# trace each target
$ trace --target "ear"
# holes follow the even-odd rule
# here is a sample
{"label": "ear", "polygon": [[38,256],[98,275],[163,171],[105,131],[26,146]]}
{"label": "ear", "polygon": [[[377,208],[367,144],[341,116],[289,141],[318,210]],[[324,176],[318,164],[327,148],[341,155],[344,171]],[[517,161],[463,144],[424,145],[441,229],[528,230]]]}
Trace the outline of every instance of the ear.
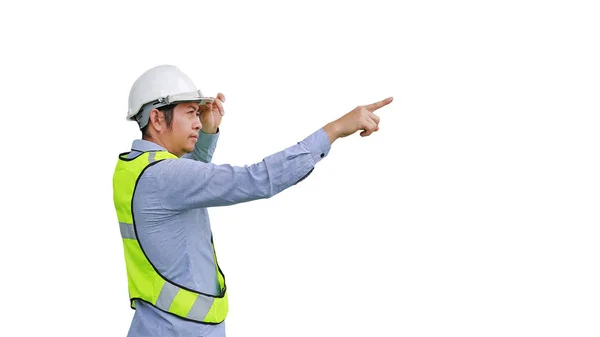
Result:
{"label": "ear", "polygon": [[149,116],[149,124],[152,124],[153,128],[157,131],[161,131],[162,129],[162,122],[164,119],[164,115],[162,112],[157,109],[154,109],[150,111]]}

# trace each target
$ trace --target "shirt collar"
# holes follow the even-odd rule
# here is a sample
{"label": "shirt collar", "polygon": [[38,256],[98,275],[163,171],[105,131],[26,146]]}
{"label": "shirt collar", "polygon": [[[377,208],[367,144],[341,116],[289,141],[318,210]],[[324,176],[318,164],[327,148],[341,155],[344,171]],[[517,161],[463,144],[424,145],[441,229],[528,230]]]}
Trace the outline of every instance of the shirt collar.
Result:
{"label": "shirt collar", "polygon": [[166,151],[166,149],[159,145],[153,142],[146,140],[141,139],[137,139],[133,141],[132,147],[132,151],[144,152],[155,151]]}

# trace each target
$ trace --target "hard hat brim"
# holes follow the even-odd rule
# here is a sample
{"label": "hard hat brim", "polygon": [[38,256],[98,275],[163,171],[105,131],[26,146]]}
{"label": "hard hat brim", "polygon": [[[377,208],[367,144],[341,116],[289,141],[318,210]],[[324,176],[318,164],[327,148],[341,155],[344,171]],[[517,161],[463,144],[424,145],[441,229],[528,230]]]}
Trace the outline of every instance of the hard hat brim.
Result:
{"label": "hard hat brim", "polygon": [[211,97],[207,97],[203,96],[199,90],[190,92],[177,94],[173,95],[169,95],[158,99],[159,103],[169,105],[184,102],[196,102],[202,105],[214,102],[215,98]]}
{"label": "hard hat brim", "polygon": [[[195,91],[173,95],[169,95],[165,97],[161,97],[154,101],[146,103],[141,106],[148,104],[152,104],[154,108],[158,108],[169,105],[182,103],[187,102],[197,102],[200,106],[213,103],[216,99],[213,97],[209,97],[203,96],[200,90]],[[133,121],[137,119],[135,117],[139,112],[127,117],[127,120]]]}

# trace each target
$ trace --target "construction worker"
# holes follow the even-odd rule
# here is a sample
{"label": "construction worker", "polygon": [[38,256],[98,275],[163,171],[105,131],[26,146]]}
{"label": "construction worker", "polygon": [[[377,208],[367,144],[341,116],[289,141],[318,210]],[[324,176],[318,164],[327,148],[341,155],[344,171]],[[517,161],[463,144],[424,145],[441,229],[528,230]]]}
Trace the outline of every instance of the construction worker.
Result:
{"label": "construction worker", "polygon": [[225,97],[220,93],[213,98],[204,96],[188,76],[175,66],[161,65],[148,70],[135,81],[130,91],[127,119],[138,122],[143,138],[134,140],[130,151],[119,155],[113,179],[114,202],[123,242],[131,307],[136,310],[127,336],[202,336],[225,337],[225,320],[228,310],[226,282],[215,252],[207,209],[272,197],[307,177],[318,162],[327,156],[334,141],[362,130],[361,136],[366,137],[377,131],[380,119],[374,112],[392,101],[391,97],[376,103],[358,107],[327,124],[296,144],[271,155],[252,165],[238,166],[211,163],[220,131],[219,126],[223,117]]}

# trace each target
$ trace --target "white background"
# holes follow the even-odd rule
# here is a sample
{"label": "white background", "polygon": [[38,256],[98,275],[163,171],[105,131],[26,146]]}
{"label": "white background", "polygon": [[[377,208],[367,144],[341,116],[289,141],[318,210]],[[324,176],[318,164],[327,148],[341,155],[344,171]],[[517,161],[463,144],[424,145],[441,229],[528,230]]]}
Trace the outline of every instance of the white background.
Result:
{"label": "white background", "polygon": [[3,5],[0,23],[2,106],[2,234],[0,238],[2,309],[0,336],[126,336],[133,312],[129,307],[121,241],[112,200],[112,176],[118,153],[126,151],[139,134],[134,123],[125,121],[128,92],[134,80],[145,70],[159,64],[177,64],[207,94],[225,93],[226,113],[214,162],[247,165],[291,145],[357,106],[393,96],[395,102],[379,111],[381,131],[366,139],[355,135],[335,142],[331,151],[306,181],[270,199],[210,210],[215,242],[230,290],[230,312],[227,322],[227,336],[599,336],[600,332],[599,128],[600,124],[600,13],[591,1],[393,1],[333,2],[304,0],[295,2],[227,1],[11,2]]}

